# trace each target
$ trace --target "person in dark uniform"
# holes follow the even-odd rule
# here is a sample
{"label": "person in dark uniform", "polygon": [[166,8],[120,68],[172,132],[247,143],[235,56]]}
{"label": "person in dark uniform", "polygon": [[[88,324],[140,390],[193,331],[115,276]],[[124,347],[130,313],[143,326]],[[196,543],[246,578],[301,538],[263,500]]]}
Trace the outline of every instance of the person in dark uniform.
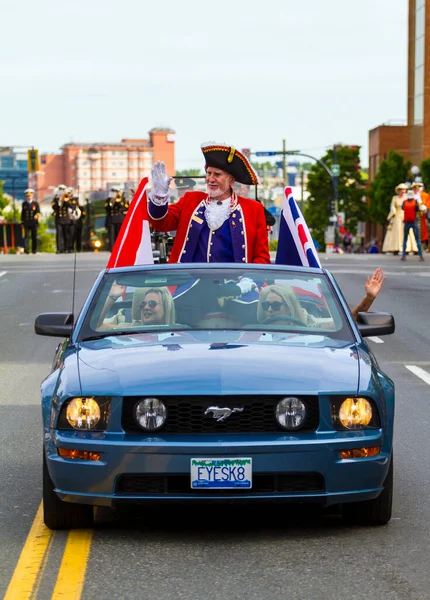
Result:
{"label": "person in dark uniform", "polygon": [[70,200],[71,192],[64,186],[60,186],[57,189],[58,195],[52,204],[56,227],[56,237],[57,253],[61,253],[70,252],[71,221],[70,216],[69,209],[71,209]]}
{"label": "person in dark uniform", "polygon": [[193,190],[196,184],[196,181],[192,178],[188,177],[180,178],[176,178],[175,176],[174,180],[176,188],[178,191],[178,199],[187,191]]}
{"label": "person in dark uniform", "polygon": [[30,237],[31,235],[32,253],[37,254],[38,244],[37,232],[38,228],[38,222],[40,215],[40,210],[39,203],[34,198],[34,190],[30,188],[24,191],[26,198],[22,204],[21,213],[21,221],[24,227],[24,250],[25,254],[30,254],[29,243]]}
{"label": "person in dark uniform", "polygon": [[64,184],[60,184],[56,189],[54,193],[54,196],[51,203],[52,211],[54,218],[56,233],[56,253],[59,253],[58,240],[59,242],[58,229],[58,202],[60,198],[66,190],[66,186]]}
{"label": "person in dark uniform", "polygon": [[106,216],[105,225],[108,233],[109,245],[109,250],[112,251],[114,245],[122,224],[126,216],[129,205],[128,201],[125,199],[124,195],[118,188],[114,187],[110,189],[109,197],[105,203]]}
{"label": "person in dark uniform", "polygon": [[69,241],[71,252],[76,248],[76,252],[81,252],[82,248],[82,236],[83,224],[86,214],[85,207],[80,205],[78,193],[74,192],[71,196],[70,203],[69,212],[71,220],[71,233]]}

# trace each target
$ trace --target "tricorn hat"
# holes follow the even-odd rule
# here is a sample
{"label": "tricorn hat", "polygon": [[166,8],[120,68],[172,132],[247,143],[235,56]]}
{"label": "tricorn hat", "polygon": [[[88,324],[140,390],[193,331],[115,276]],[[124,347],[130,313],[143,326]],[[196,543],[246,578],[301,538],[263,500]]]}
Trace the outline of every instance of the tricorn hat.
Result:
{"label": "tricorn hat", "polygon": [[405,183],[401,183],[396,186],[395,190],[397,193],[400,189],[407,190],[408,188],[408,187]]}
{"label": "tricorn hat", "polygon": [[233,147],[225,144],[217,144],[213,142],[202,144],[201,148],[205,158],[206,167],[212,167],[217,168],[226,172],[233,176],[237,182],[250,185],[256,185],[259,181],[258,176],[251,164],[244,154]]}

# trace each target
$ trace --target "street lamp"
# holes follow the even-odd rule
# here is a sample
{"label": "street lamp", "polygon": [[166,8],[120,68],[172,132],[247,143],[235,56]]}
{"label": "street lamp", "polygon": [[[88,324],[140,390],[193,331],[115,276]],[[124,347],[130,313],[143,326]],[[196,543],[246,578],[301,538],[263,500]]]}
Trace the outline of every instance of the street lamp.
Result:
{"label": "street lamp", "polygon": [[413,179],[412,183],[416,182],[420,183],[422,182],[422,178],[420,170],[421,169],[417,166],[415,165],[411,167],[411,174],[413,175]]}

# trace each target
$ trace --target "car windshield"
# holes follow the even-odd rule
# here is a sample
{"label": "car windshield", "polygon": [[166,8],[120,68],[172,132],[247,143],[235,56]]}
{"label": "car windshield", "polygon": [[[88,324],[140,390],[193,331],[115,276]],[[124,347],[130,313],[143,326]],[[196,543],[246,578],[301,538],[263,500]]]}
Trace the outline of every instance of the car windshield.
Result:
{"label": "car windshield", "polygon": [[79,340],[133,332],[175,331],[188,329],[199,330],[251,330],[269,332],[317,333],[340,339],[351,339],[351,331],[334,289],[325,274],[290,270],[229,268],[203,268],[171,269],[162,266],[159,270],[147,269],[105,273],[87,313],[79,335]]}

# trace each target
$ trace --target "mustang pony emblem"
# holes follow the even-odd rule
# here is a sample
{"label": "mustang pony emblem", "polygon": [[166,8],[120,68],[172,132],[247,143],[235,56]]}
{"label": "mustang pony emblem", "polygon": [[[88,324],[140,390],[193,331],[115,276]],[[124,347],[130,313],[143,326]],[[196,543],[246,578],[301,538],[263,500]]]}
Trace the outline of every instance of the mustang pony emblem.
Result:
{"label": "mustang pony emblem", "polygon": [[213,417],[217,422],[224,421],[233,413],[241,412],[245,409],[236,407],[232,409],[227,407],[221,408],[217,406],[211,406],[207,408],[204,414],[207,415],[211,413],[213,414]]}

